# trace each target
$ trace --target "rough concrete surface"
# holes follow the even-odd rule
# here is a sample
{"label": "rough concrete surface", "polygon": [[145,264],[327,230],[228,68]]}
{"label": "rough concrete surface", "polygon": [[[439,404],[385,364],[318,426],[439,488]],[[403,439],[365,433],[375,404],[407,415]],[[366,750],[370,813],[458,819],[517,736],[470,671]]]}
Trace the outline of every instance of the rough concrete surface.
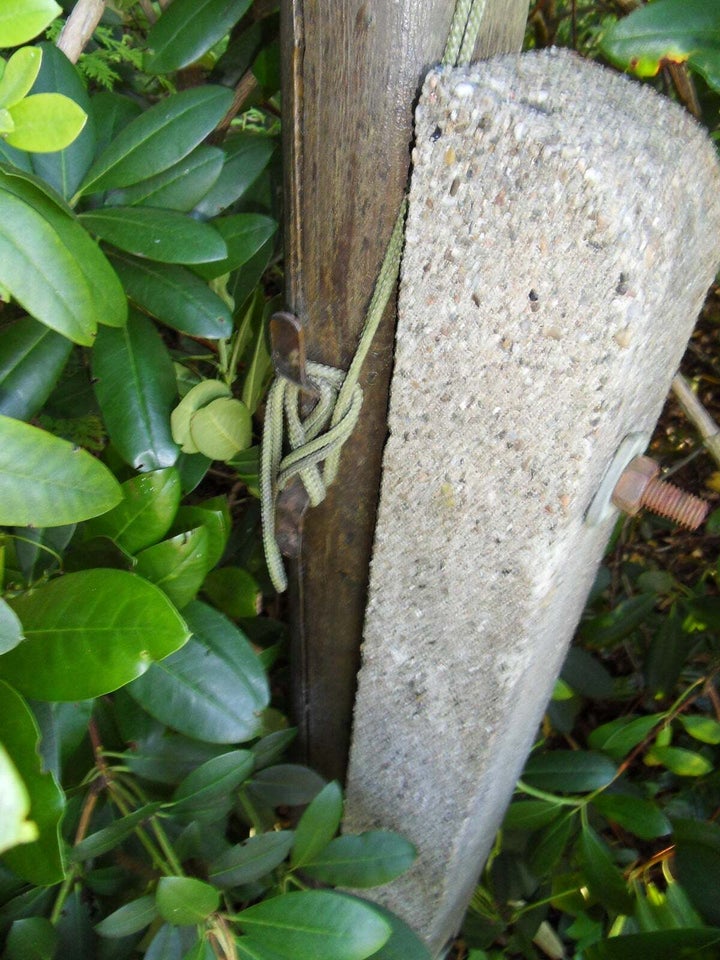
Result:
{"label": "rough concrete surface", "polygon": [[416,140],[387,441],[348,783],[346,830],[394,828],[414,841],[420,853],[413,871],[370,895],[404,917],[438,953],[460,921],[541,719],[612,527],[612,517],[593,527],[583,520],[604,472],[625,435],[652,430],[718,262],[720,176],[714,151],[701,129],[681,108],[646,87],[562,51],[506,56],[466,68],[440,70],[428,76],[416,116]]}

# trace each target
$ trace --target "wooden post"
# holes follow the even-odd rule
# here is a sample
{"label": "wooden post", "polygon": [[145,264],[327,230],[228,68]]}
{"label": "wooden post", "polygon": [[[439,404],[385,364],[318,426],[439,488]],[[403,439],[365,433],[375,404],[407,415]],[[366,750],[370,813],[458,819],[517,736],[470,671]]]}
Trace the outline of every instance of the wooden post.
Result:
{"label": "wooden post", "polygon": [[[407,182],[414,106],[426,70],[441,59],[455,5],[454,0],[281,0],[286,208],[285,238],[287,306],[305,322],[308,357],[345,369],[353,355],[365,312]],[[307,515],[297,558],[289,572],[295,688],[294,701],[302,759],[327,776],[343,780],[346,767],[386,422],[387,396],[391,370],[395,310],[391,304],[378,333],[361,381],[366,394],[360,424],[343,451],[339,475],[325,502]],[[529,0],[488,0],[476,57],[520,49]]]}

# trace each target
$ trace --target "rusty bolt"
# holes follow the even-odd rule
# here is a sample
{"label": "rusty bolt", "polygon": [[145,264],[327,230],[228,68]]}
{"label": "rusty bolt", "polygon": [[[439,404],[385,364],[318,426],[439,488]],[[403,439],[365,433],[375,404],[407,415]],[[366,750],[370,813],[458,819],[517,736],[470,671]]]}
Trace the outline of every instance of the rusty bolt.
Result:
{"label": "rusty bolt", "polygon": [[634,515],[644,508],[669,519],[690,530],[695,530],[702,524],[709,510],[709,503],[680,489],[672,484],[659,479],[660,467],[654,460],[645,456],[638,456],[633,459],[623,471],[613,491],[612,501],[617,508],[630,515]]}

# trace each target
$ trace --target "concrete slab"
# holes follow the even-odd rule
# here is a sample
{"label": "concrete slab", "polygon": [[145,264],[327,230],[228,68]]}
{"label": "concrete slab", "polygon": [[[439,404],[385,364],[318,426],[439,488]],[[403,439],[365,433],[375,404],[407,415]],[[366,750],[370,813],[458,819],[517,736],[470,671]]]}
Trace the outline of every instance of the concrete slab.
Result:
{"label": "concrete slab", "polygon": [[592,526],[584,518],[605,471],[626,435],[651,433],[718,262],[720,177],[715,152],[702,130],[679,106],[636,83],[560,50],[504,58],[429,75],[416,114],[416,139],[389,424],[348,783],[346,829],[354,831],[382,827],[399,830],[417,845],[420,857],[411,873],[373,894],[417,929],[437,953],[456,930],[532,742],[613,525],[612,515]]}

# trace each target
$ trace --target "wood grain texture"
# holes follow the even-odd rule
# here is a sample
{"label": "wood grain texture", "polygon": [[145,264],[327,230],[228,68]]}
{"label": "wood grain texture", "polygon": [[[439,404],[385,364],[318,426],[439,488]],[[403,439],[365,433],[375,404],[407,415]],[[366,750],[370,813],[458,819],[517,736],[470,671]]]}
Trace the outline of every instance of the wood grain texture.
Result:
{"label": "wood grain texture", "polygon": [[[286,296],[288,308],[305,321],[308,357],[346,369],[355,349],[364,316],[402,197],[409,171],[413,109],[425,73],[441,59],[455,0],[281,0],[281,15],[286,183]],[[294,719],[298,726],[301,758],[326,776],[343,780],[346,766],[386,424],[387,397],[391,371],[395,308],[389,305],[361,379],[366,394],[360,423],[343,452],[339,475],[325,502],[306,516],[299,557],[289,572],[294,671]],[[489,0],[477,56],[516,50],[521,47],[528,0]]]}

